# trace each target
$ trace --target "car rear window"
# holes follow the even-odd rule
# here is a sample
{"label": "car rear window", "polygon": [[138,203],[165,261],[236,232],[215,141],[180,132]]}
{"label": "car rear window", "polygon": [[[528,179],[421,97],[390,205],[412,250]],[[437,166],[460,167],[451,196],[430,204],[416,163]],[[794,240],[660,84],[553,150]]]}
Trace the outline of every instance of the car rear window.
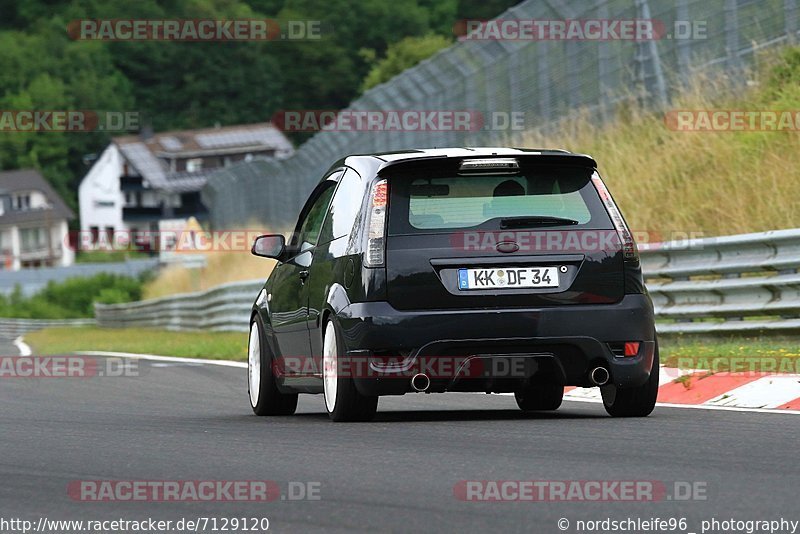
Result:
{"label": "car rear window", "polygon": [[[502,220],[528,217],[568,219],[575,222],[564,225],[574,227],[610,228],[610,221],[591,183],[591,169],[571,167],[551,167],[543,169],[528,169],[518,174],[504,175],[426,176],[416,173],[390,180],[391,201],[390,206],[390,233],[395,234],[447,231],[455,229],[500,229]],[[519,227],[542,228],[537,223]],[[550,228],[560,226],[553,223]]]}

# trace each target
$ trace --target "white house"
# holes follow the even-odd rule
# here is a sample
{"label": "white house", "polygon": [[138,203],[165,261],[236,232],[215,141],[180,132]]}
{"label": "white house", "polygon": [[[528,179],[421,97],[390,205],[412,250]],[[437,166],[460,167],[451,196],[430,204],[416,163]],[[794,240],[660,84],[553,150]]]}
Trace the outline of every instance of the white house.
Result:
{"label": "white house", "polygon": [[159,231],[159,223],[164,221],[187,220],[192,217],[200,221],[207,219],[207,211],[200,198],[200,191],[214,171],[240,161],[246,161],[255,157],[284,158],[293,154],[293,147],[283,133],[270,123],[253,124],[116,137],[97,159],[80,184],[78,191],[81,229],[83,236],[90,236],[93,244],[102,238],[114,239],[115,234],[124,233],[127,239],[137,240],[136,235]]}
{"label": "white house", "polygon": [[14,170],[0,172],[0,270],[18,270],[22,268],[53,266],[70,266],[74,261],[74,251],[69,242],[68,221],[74,219],[75,215],[37,170]]}

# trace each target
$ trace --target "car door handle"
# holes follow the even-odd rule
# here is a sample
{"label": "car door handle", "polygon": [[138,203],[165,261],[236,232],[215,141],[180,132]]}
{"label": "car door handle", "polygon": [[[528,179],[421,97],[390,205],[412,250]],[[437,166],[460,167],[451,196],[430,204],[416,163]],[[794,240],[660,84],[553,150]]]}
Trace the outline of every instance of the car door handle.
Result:
{"label": "car door handle", "polygon": [[299,272],[299,276],[301,280],[301,281],[305,281],[307,279],[309,275],[309,271],[308,270],[304,270]]}

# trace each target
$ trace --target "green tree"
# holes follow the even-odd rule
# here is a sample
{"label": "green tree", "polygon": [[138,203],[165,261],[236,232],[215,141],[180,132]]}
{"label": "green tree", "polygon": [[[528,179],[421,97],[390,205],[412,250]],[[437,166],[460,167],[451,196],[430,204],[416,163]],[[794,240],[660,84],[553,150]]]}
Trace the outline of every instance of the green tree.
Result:
{"label": "green tree", "polygon": [[[421,37],[407,37],[389,46],[385,57],[375,62],[362,83],[362,89],[366,90],[385,82],[451,44],[451,39],[438,35],[431,34]],[[365,52],[369,58],[371,52]]]}
{"label": "green tree", "polygon": [[[488,18],[515,4],[514,0],[196,0],[0,0],[0,110],[44,110],[71,109],[103,111],[139,111],[142,125],[151,125],[156,131],[264,121],[281,109],[337,109],[347,106],[364,88],[386,80],[452,42],[454,24],[461,18]],[[207,18],[211,19],[264,18],[320,21],[325,31],[321,40],[211,43],[73,41],[66,32],[69,22],[90,17],[102,19]],[[75,209],[77,186],[87,170],[83,156],[101,151],[115,132],[0,132],[0,169],[37,167],[71,206]],[[303,141],[303,134],[296,134],[295,141]]]}

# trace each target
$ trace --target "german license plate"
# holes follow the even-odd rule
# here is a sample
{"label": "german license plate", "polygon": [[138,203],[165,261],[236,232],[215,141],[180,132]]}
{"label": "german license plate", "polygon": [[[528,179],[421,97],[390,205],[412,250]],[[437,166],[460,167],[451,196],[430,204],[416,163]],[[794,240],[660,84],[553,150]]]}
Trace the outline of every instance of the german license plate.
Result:
{"label": "german license plate", "polygon": [[491,289],[536,288],[550,288],[559,286],[559,267],[500,267],[496,268],[470,269],[462,268],[458,270],[458,284],[459,290]]}

